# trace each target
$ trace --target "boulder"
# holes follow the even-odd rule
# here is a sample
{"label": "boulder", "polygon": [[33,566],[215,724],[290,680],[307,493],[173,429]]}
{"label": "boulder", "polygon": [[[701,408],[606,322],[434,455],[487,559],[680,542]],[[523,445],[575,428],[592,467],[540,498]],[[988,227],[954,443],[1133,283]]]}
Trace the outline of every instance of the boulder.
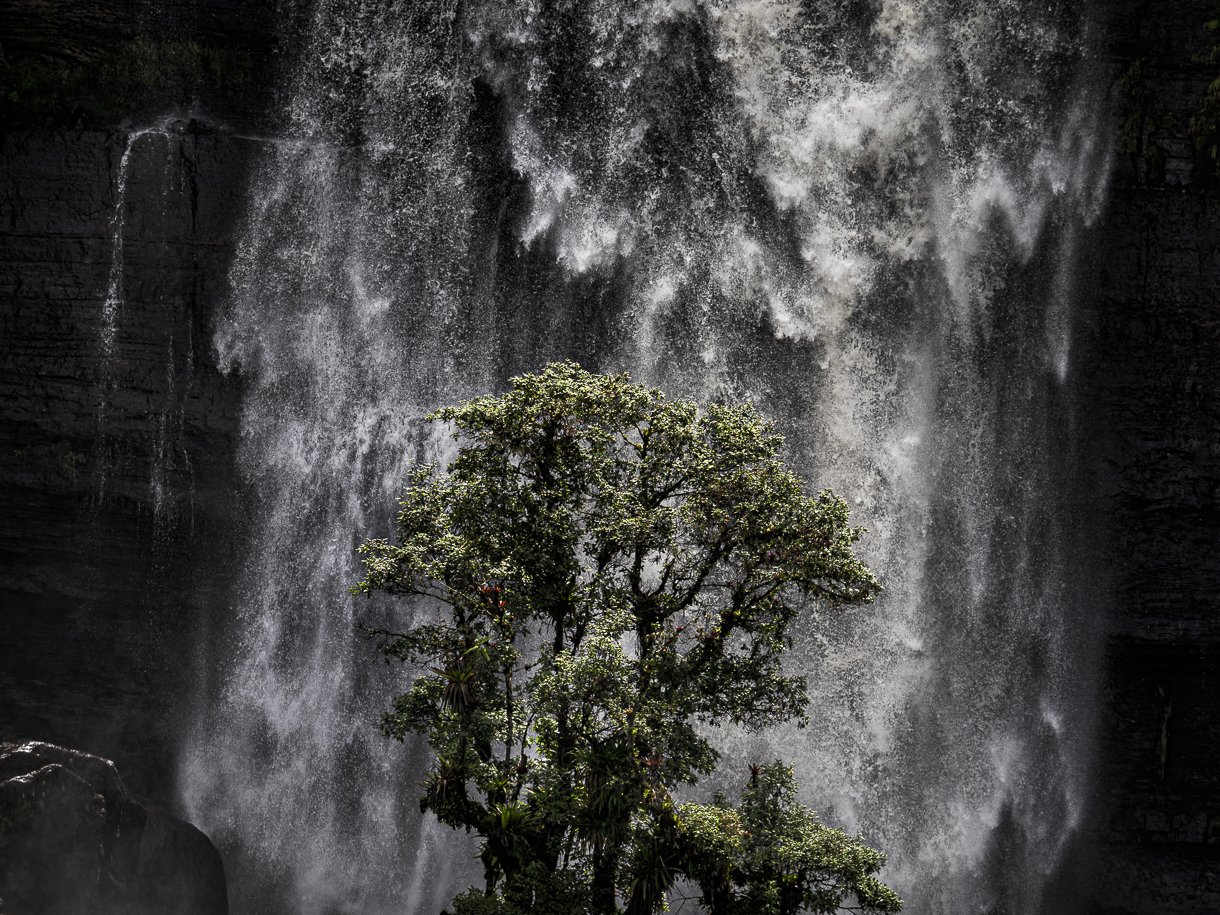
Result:
{"label": "boulder", "polygon": [[227,892],[222,861],[211,841],[195,827],[128,793],[112,761],[45,743],[0,743],[0,915],[69,915],[87,912],[101,915],[171,913],[178,915],[228,915]]}

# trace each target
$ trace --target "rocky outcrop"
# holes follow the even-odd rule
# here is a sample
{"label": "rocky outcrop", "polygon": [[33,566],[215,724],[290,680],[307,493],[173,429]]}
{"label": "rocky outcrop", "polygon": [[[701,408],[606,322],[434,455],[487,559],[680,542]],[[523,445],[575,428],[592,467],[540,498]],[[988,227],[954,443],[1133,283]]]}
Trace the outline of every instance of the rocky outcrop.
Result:
{"label": "rocky outcrop", "polygon": [[0,744],[0,911],[7,915],[62,915],[81,913],[140,915],[166,912],[181,915],[225,915],[228,910],[225,877],[220,856],[207,837],[196,828],[128,794],[113,762],[46,743],[29,742],[20,744]]}

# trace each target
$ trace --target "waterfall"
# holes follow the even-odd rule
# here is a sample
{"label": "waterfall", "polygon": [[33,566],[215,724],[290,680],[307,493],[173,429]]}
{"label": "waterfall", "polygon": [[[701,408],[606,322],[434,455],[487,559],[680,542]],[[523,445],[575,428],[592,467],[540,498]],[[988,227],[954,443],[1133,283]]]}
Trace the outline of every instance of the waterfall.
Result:
{"label": "waterfall", "polygon": [[[98,333],[98,392],[96,450],[100,457],[96,473],[96,497],[100,500],[112,495],[113,476],[122,477],[129,454],[125,453],[123,432],[112,427],[112,404],[118,397],[145,396],[138,383],[119,377],[123,363],[119,346],[146,346],[144,339],[119,339],[127,301],[126,275],[129,267],[129,242],[139,249],[133,262],[157,277],[168,265],[174,241],[170,237],[174,214],[180,210],[187,194],[182,182],[181,162],[187,157],[184,121],[168,113],[145,126],[127,130],[115,170],[109,228],[110,251]],[[185,417],[182,388],[193,372],[191,345],[184,347],[184,366],[178,366],[173,330],[165,342],[164,399],[159,403],[149,402],[144,406],[152,422],[151,460],[148,469],[147,503],[151,506],[155,540],[162,547],[180,510],[172,494],[175,481],[185,478],[190,502],[193,476],[184,444]],[[171,313],[177,306],[159,286],[143,281],[136,296],[153,300],[158,308]],[[137,212],[136,200],[159,202],[157,207]],[[135,181],[143,193],[129,195],[129,186]],[[134,222],[135,238],[129,238]]]}
{"label": "waterfall", "polygon": [[148,130],[137,130],[128,134],[118,165],[115,186],[115,200],[109,222],[109,232],[111,247],[106,293],[102,305],[102,325],[100,331],[100,345],[103,358],[108,360],[113,354],[118,316],[123,297],[124,240],[126,221],[126,192],[132,155],[140,138],[147,134]]}
{"label": "waterfall", "polygon": [[105,496],[110,472],[115,461],[107,434],[110,404],[118,388],[115,376],[115,352],[119,322],[124,302],[125,247],[128,216],[127,190],[132,168],[132,159],[140,140],[151,133],[162,134],[156,127],[131,130],[126,137],[114,179],[114,198],[108,222],[110,249],[106,288],[101,305],[101,318],[98,337],[99,396],[97,411],[96,450],[103,457],[98,463],[95,485],[98,498]]}
{"label": "waterfall", "polygon": [[836,488],[869,530],[863,550],[887,589],[875,606],[849,615],[809,614],[793,662],[811,677],[812,727],[724,738],[726,771],[769,753],[795,762],[807,802],[891,853],[888,877],[916,912],[1037,912],[1081,815],[1088,766],[1091,695],[1081,690],[1095,651],[1080,507],[1074,500],[1072,303],[1079,290],[1075,263],[1103,202],[1110,156],[1090,54],[1098,36],[1087,10],[1065,0],[846,0],[836,3],[722,0],[615,2],[317,0],[310,9],[281,142],[269,144],[251,198],[217,353],[246,386],[239,457],[250,514],[246,567],[235,574],[233,617],[217,635],[227,661],[185,740],[181,781],[190,816],[229,850],[239,911],[436,912],[473,874],[471,841],[420,819],[415,805],[423,751],[382,741],[375,722],[402,673],[380,667],[352,629],[362,609],[345,596],[359,539],[389,532],[394,499],[409,465],[442,449],[421,417],[435,406],[503,387],[506,377],[566,356],[698,398],[752,398],[785,432],[789,458],[815,485]]}

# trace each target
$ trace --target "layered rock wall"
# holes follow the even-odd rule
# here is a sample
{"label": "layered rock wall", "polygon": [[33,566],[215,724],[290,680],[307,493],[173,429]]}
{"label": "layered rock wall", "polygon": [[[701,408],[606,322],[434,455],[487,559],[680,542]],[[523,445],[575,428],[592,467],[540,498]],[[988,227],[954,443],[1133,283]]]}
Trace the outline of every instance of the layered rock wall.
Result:
{"label": "layered rock wall", "polygon": [[[186,678],[195,667],[208,613],[224,598],[218,586],[233,558],[225,548],[242,514],[233,500],[232,446],[238,395],[235,379],[220,376],[211,350],[211,327],[222,293],[251,143],[185,130],[142,137],[129,160],[125,201],[116,201],[116,170],[129,138],[121,132],[41,132],[0,136],[0,395],[6,413],[0,432],[0,595],[9,633],[0,670],[0,733],[67,741],[124,759],[156,759],[155,770],[166,769]],[[115,308],[112,352],[106,352],[104,306],[113,271],[122,275],[121,293]],[[116,252],[110,228],[120,210],[125,220],[124,243]]]}
{"label": "layered rock wall", "polygon": [[[211,667],[206,638],[237,559],[232,546],[242,522],[232,454],[239,394],[237,382],[217,371],[212,342],[251,167],[261,141],[238,136],[231,126],[268,107],[268,81],[247,84],[232,108],[207,109],[202,101],[134,111],[122,124],[57,123],[40,112],[0,124],[0,562],[0,600],[7,637],[0,641],[0,739],[35,738],[66,743],[121,760],[133,784],[165,800],[171,797],[178,730],[201,673]],[[88,61],[141,34],[225,48],[235,41],[268,66],[279,47],[271,3],[75,3],[0,1],[0,39],[7,61]]]}
{"label": "layered rock wall", "polygon": [[1114,590],[1109,618],[1096,788],[1097,908],[1107,913],[1207,913],[1220,911],[1220,555],[1220,297],[1220,200],[1216,195],[1215,164],[1197,151],[1191,120],[1199,117],[1207,87],[1219,70],[1206,60],[1220,37],[1204,25],[1218,14],[1214,4],[1192,0],[1173,4],[1127,3],[1113,11],[1111,42],[1115,128],[1122,149],[1104,223],[1091,318],[1095,353],[1084,408],[1095,422],[1096,443],[1087,450],[1111,524],[1108,561]]}

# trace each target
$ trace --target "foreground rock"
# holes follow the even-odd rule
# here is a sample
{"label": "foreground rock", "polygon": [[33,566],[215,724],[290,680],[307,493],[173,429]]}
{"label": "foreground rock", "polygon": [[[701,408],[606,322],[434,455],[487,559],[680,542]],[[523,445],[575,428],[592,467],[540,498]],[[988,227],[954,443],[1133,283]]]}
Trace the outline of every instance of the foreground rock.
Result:
{"label": "foreground rock", "polygon": [[68,915],[72,913],[174,913],[178,915],[225,915],[228,910],[224,869],[218,853],[207,837],[196,828],[129,795],[111,761],[45,743],[0,743],[0,914],[10,915]]}

